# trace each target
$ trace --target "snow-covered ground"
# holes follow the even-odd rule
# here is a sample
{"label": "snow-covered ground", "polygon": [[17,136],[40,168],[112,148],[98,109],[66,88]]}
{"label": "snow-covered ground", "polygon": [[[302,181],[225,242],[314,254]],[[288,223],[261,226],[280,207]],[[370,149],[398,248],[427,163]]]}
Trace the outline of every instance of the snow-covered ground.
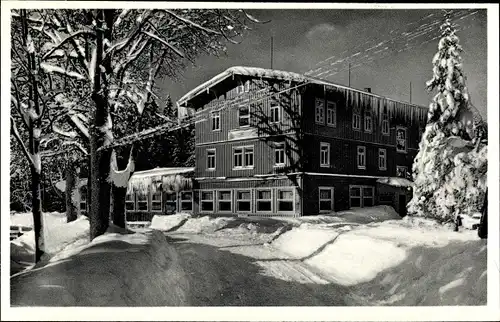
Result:
{"label": "snow-covered ground", "polygon": [[[379,206],[321,216],[294,218],[213,218],[209,217],[193,218],[186,214],[155,217],[150,228],[134,234],[108,234],[88,243],[88,237],[79,243],[79,237],[65,243],[63,238],[48,264],[25,272],[14,277],[15,304],[24,305],[38,303],[49,305],[263,305],[393,305],[485,304],[486,299],[486,242],[478,239],[476,231],[463,229],[454,233],[451,226],[420,218],[400,218],[391,207]],[[64,225],[70,235],[78,236],[87,234],[84,218],[74,223]],[[106,285],[107,291],[93,289],[82,281],[90,278]],[[53,292],[62,303],[49,302],[47,292]],[[162,295],[158,287],[172,288],[174,295]],[[72,224],[79,228],[70,233],[68,227]],[[80,294],[75,294],[74,287],[84,289]],[[263,302],[255,298],[255,294],[261,294]],[[90,300],[92,292],[99,292]],[[14,244],[23,246],[18,239]],[[163,253],[158,255],[150,249]]]}

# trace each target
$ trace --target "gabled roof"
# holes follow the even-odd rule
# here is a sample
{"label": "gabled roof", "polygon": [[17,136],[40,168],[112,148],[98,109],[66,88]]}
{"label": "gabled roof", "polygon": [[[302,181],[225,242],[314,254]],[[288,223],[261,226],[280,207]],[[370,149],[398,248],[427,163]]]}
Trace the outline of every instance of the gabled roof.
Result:
{"label": "gabled roof", "polygon": [[302,82],[336,87],[366,94],[374,97],[387,99],[392,101],[406,104],[421,108],[428,108],[410,103],[392,99],[361,90],[346,86],[337,84],[324,80],[304,75],[297,73],[272,69],[268,69],[256,67],[235,66],[227,69],[223,72],[215,76],[209,80],[201,84],[190,91],[180,98],[177,102],[179,106],[184,104],[195,97],[219,83],[234,75],[238,75],[265,78],[269,78],[288,81]]}

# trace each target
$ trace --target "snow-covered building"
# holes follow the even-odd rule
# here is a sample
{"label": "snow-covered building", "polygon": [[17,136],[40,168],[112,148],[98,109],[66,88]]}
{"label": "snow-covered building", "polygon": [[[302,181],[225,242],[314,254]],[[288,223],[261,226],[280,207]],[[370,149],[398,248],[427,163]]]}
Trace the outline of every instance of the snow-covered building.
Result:
{"label": "snow-covered building", "polygon": [[402,212],[411,194],[411,182],[407,180],[391,180],[390,177],[408,177],[427,118],[427,108],[395,100],[371,93],[370,89],[360,90],[291,72],[249,67],[232,67],[193,89],[177,101],[178,106],[196,119],[195,144],[196,162],[193,181],[193,213],[198,214],[228,214],[268,216],[294,216],[309,215],[377,204],[390,204]]}

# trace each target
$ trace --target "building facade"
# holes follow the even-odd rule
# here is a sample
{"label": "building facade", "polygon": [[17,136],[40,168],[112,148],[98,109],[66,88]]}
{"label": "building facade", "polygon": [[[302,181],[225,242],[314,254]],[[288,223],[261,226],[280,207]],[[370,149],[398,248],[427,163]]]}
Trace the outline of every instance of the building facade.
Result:
{"label": "building facade", "polygon": [[192,90],[178,101],[179,108],[184,111],[188,110],[195,120],[195,144],[196,162],[193,184],[193,213],[203,215],[284,216],[300,216],[384,204],[392,205],[402,213],[411,194],[409,180],[386,180],[395,177],[408,177],[426,121],[427,108],[375,95],[368,90],[362,91],[294,73],[250,67],[232,67]]}

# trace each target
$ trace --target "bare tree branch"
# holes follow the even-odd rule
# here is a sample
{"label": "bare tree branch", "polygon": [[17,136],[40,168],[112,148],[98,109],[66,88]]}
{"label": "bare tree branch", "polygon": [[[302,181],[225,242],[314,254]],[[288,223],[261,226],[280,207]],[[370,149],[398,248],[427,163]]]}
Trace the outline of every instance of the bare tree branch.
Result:
{"label": "bare tree branch", "polygon": [[157,40],[169,48],[182,58],[186,57],[185,56],[182,52],[166,41],[162,39],[158,36],[150,32],[146,31],[142,31],[142,32],[152,38]]}
{"label": "bare tree branch", "polygon": [[36,164],[35,163],[32,157],[29,153],[18,131],[17,126],[14,119],[13,120],[12,116],[10,117],[11,123],[11,131],[21,147],[23,152],[31,165],[33,166]]}
{"label": "bare tree branch", "polygon": [[202,26],[186,18],[182,17],[178,15],[172,11],[167,9],[165,9],[161,10],[167,13],[177,19],[197,29],[199,29],[208,33],[219,35],[221,35],[221,33],[217,31]]}

